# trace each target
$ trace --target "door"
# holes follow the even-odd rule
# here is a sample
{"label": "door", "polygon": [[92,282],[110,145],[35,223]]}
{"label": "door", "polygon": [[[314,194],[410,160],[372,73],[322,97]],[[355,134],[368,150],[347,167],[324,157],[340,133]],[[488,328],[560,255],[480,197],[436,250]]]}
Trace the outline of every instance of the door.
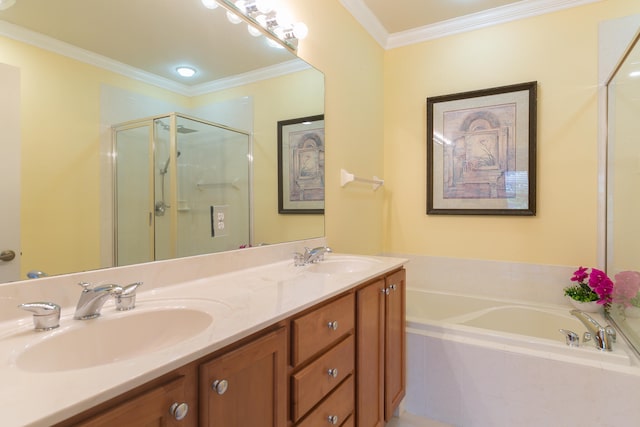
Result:
{"label": "door", "polygon": [[286,414],[287,403],[286,390],[287,373],[286,368],[286,328],[281,328],[200,366],[200,427],[283,427],[287,425]]}
{"label": "door", "polygon": [[386,301],[385,346],[385,420],[389,421],[405,394],[406,384],[406,363],[405,302],[406,273],[404,269],[390,275],[386,279],[386,286],[388,290]]}
{"label": "door", "polygon": [[357,358],[358,362],[356,371],[358,384],[357,403],[357,426],[362,427],[382,427],[384,423],[384,391],[385,387],[384,364],[384,334],[386,289],[384,280],[379,280],[357,291],[357,335],[358,345]]}
{"label": "door", "polygon": [[16,281],[20,279],[21,244],[20,239],[20,193],[21,189],[20,170],[21,157],[20,146],[20,72],[18,68],[4,64],[0,64],[0,128],[0,157],[1,185],[0,196],[2,200],[0,204],[0,259],[0,282]]}

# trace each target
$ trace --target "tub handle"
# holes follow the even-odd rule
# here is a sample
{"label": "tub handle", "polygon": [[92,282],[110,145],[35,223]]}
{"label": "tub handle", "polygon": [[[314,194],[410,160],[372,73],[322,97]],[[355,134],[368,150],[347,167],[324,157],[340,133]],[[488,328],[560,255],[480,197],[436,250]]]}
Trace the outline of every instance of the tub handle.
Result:
{"label": "tub handle", "polygon": [[560,332],[565,335],[566,344],[571,347],[579,347],[579,335],[574,332],[569,330],[563,329],[559,329],[559,333]]}

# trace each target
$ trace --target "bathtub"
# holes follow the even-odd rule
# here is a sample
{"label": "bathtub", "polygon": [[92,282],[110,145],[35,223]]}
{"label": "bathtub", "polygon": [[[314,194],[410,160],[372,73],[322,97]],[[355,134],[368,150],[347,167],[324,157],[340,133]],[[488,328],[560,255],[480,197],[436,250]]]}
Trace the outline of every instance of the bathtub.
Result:
{"label": "bathtub", "polygon": [[[407,393],[403,408],[408,412],[457,426],[469,427],[534,426],[635,426],[640,416],[636,395],[640,387],[640,366],[636,357],[620,336],[611,352],[599,351],[592,342],[582,343],[582,336],[586,329],[570,312],[570,306],[539,305],[431,291],[407,289]],[[568,347],[560,328],[575,331],[581,338],[580,347]],[[607,324],[601,316],[593,315],[599,323]]]}

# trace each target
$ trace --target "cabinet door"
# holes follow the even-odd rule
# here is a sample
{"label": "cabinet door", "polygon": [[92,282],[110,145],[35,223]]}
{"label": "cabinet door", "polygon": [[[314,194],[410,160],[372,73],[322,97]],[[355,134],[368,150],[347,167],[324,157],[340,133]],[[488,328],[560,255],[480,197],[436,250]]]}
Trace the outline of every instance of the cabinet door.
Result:
{"label": "cabinet door", "polygon": [[384,413],[384,355],[385,349],[384,345],[385,293],[385,280],[379,280],[357,291],[357,367],[356,371],[357,377],[357,407],[356,414],[358,427],[378,427],[383,425]]}
{"label": "cabinet door", "polygon": [[405,394],[406,384],[406,348],[405,317],[405,271],[404,269],[390,275],[386,279],[386,285],[388,292],[386,299],[385,348],[385,420],[389,421]]}
{"label": "cabinet door", "polygon": [[171,410],[174,404],[180,405],[185,403],[186,387],[195,387],[195,380],[188,381],[184,376],[152,389],[127,401],[76,425],[84,427],[107,427],[116,426],[120,427],[183,426],[197,426],[197,409],[192,407],[185,412],[185,405],[179,407],[177,413],[179,418],[184,415],[184,419],[178,420]]}
{"label": "cabinet door", "polygon": [[219,427],[286,427],[286,328],[280,328],[237,349],[222,355],[200,366],[200,426]]}

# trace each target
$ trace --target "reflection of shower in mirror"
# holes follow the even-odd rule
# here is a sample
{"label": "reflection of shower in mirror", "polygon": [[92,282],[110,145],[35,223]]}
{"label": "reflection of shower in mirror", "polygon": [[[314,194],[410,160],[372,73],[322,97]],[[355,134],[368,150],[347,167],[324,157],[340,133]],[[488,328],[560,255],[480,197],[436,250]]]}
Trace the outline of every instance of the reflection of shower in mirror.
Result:
{"label": "reflection of shower in mirror", "polygon": [[[114,199],[116,207],[114,248],[116,265],[127,265],[135,263],[235,249],[245,244],[251,244],[252,231],[250,225],[252,203],[250,199],[250,139],[248,134],[204,120],[175,113],[136,120],[114,127],[114,149],[116,154]],[[225,217],[225,233],[211,233],[211,215],[209,209],[211,205],[229,207]],[[203,182],[213,184],[204,191],[197,185]],[[234,186],[224,184],[234,182]]]}

